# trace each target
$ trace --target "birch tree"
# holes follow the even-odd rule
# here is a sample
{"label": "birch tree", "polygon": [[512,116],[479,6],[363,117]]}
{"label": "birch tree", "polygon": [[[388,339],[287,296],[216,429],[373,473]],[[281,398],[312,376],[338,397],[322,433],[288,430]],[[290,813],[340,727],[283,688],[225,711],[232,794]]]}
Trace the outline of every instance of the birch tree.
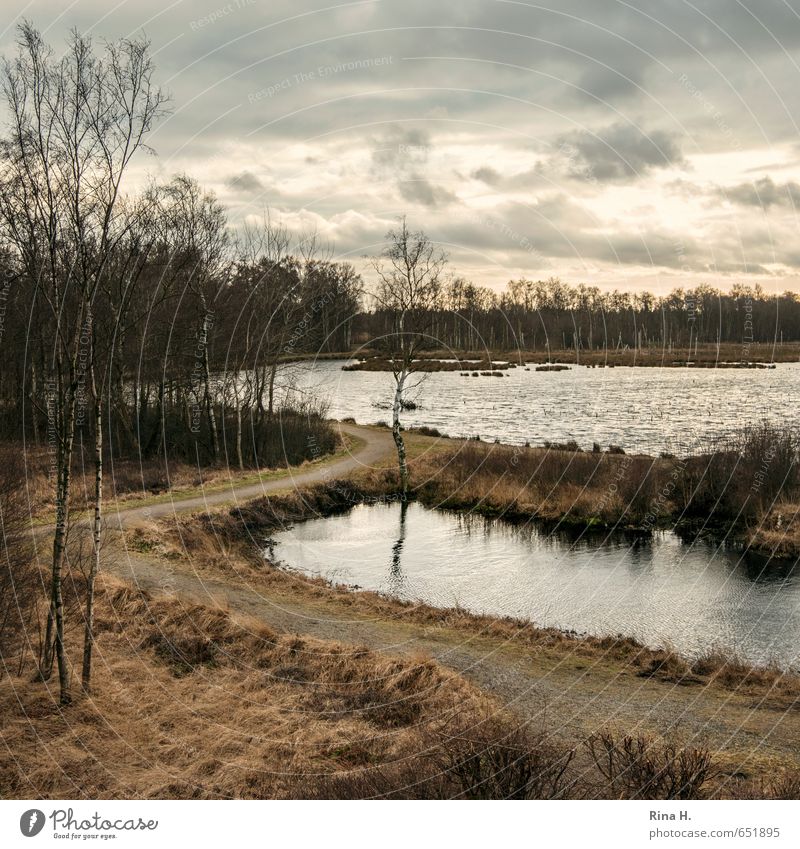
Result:
{"label": "birch tree", "polygon": [[415,371],[417,355],[432,342],[430,332],[440,300],[442,272],[447,262],[446,254],[434,244],[423,231],[411,232],[404,216],[397,227],[386,234],[387,246],[380,256],[372,260],[372,267],[377,277],[375,299],[377,306],[391,317],[391,330],[378,341],[387,355],[394,380],[394,389],[392,407],[392,433],[397,452],[401,489],[405,497],[408,489],[408,466],[400,418],[405,405],[410,375]]}

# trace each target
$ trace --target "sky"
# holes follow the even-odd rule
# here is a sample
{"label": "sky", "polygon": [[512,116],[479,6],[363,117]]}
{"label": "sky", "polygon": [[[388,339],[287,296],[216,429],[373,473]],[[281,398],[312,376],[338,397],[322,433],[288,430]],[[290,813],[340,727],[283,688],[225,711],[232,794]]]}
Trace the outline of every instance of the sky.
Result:
{"label": "sky", "polygon": [[549,278],[631,291],[644,288],[662,293],[678,286],[760,284],[769,292],[800,291],[800,246],[797,215],[800,202],[800,0],[549,0],[371,0],[331,3],[320,0],[126,0],[4,0],[0,52],[14,52],[15,22],[25,16],[60,50],[71,26],[109,40],[143,33],[151,40],[159,82],[171,95],[171,111],[148,139],[156,155],[139,157],[131,181],[188,171],[229,208],[232,227],[267,210],[296,234],[315,231],[334,257],[367,268],[363,257],[378,252],[401,214],[447,250],[451,272],[499,290],[512,278]]}

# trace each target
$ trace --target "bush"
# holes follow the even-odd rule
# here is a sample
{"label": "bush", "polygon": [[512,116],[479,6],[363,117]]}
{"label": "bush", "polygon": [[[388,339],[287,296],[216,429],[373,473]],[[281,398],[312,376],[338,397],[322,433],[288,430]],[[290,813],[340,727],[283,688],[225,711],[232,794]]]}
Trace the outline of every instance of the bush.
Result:
{"label": "bush", "polygon": [[546,449],[555,451],[576,452],[581,452],[582,450],[578,443],[574,440],[567,441],[569,442],[561,443],[546,441],[543,444]]}
{"label": "bush", "polygon": [[736,520],[742,522],[759,518],[767,508],[779,499],[792,500],[800,491],[800,433],[794,428],[778,426],[765,422],[755,426],[747,426],[733,435],[714,441],[709,450],[698,456],[684,460],[684,469],[676,493],[677,506],[686,516]]}
{"label": "bush", "polygon": [[679,799],[683,800],[703,798],[703,787],[714,774],[709,750],[694,747],[680,748],[675,743],[660,743],[643,736],[633,737],[626,735],[618,739],[609,732],[588,738],[586,745],[597,768],[607,782],[609,792],[612,798],[623,799]]}
{"label": "bush", "polygon": [[421,799],[522,800],[567,798],[573,783],[568,772],[574,756],[574,750],[548,742],[542,734],[535,734],[521,726],[511,717],[493,715],[473,717],[474,724],[467,727],[430,730],[423,738],[423,753],[395,763],[323,777],[312,785],[308,793],[310,798],[341,799],[389,798],[396,799]]}
{"label": "bush", "polygon": [[425,436],[434,437],[442,437],[444,436],[436,427],[422,426],[418,427],[414,430],[421,435]]}
{"label": "bush", "polygon": [[544,734],[534,734],[509,720],[492,717],[473,727],[451,733],[446,731],[439,735],[438,743],[433,747],[433,759],[446,778],[452,796],[465,799],[556,799],[565,794],[567,785],[566,777],[568,768],[574,756],[574,750],[557,746],[547,741]]}

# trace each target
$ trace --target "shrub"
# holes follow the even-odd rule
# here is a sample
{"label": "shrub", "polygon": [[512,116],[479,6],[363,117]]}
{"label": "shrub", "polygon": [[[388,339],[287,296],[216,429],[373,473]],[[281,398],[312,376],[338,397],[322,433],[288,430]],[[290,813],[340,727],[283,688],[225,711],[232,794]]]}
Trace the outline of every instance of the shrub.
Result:
{"label": "shrub", "polygon": [[633,737],[626,735],[618,738],[608,732],[588,738],[586,745],[597,768],[605,779],[611,796],[620,799],[703,799],[703,787],[714,773],[711,756],[708,750],[694,747],[680,748],[675,743],[660,743],[643,736]]}
{"label": "shrub", "polygon": [[467,799],[555,799],[565,794],[568,783],[566,779],[568,768],[574,756],[574,750],[557,746],[547,741],[544,734],[535,734],[505,718],[491,717],[470,728],[441,733],[433,749],[433,760],[442,772],[454,796]]}
{"label": "shrub", "polygon": [[530,732],[510,717],[494,715],[489,717],[472,715],[473,725],[465,726],[466,716],[460,719],[461,727],[430,730],[424,737],[422,753],[399,762],[324,777],[315,782],[307,793],[311,798],[340,799],[389,798],[400,799],[456,799],[489,800],[514,799],[522,800],[566,798],[572,785],[569,770],[575,750],[548,742],[543,735]]}
{"label": "shrub", "polygon": [[763,422],[759,425],[746,427],[734,434],[714,441],[708,450],[699,456],[687,458],[676,493],[677,506],[688,516],[730,518],[742,522],[758,518],[766,508],[781,498],[791,500],[800,490],[800,434],[796,429]]}

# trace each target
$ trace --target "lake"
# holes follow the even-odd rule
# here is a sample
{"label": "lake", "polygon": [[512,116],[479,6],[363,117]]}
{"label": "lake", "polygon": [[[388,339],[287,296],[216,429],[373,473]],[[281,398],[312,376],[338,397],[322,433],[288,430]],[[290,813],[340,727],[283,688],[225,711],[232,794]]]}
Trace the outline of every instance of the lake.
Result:
{"label": "lake", "polygon": [[[661,368],[590,368],[578,365],[562,372],[538,372],[519,367],[505,371],[503,377],[462,377],[457,371],[414,375],[408,396],[419,408],[403,413],[402,421],[406,427],[428,425],[452,436],[473,437],[515,444],[576,441],[584,448],[591,448],[593,443],[621,445],[626,451],[689,453],[697,451],[709,438],[727,433],[750,421],[800,422],[800,364],[788,363],[770,370]],[[345,360],[290,364],[282,369],[281,382],[289,397],[307,398],[308,392],[326,399],[332,418],[352,417],[361,424],[390,420],[393,378],[389,373],[341,370]]]}
{"label": "lake", "polygon": [[519,526],[485,518],[431,510],[413,502],[404,508],[396,504],[359,506],[343,515],[305,521],[274,535],[267,555],[301,572],[411,600],[448,608],[457,605],[477,613],[518,617],[546,626],[603,636],[624,634],[653,647],[669,645],[693,658],[715,648],[733,652],[753,663],[776,662],[785,667],[800,665],[800,570],[785,563],[766,563],[763,559],[701,539],[687,545],[673,532],[660,532],[648,537],[621,534],[579,539],[545,533],[531,525]]}

